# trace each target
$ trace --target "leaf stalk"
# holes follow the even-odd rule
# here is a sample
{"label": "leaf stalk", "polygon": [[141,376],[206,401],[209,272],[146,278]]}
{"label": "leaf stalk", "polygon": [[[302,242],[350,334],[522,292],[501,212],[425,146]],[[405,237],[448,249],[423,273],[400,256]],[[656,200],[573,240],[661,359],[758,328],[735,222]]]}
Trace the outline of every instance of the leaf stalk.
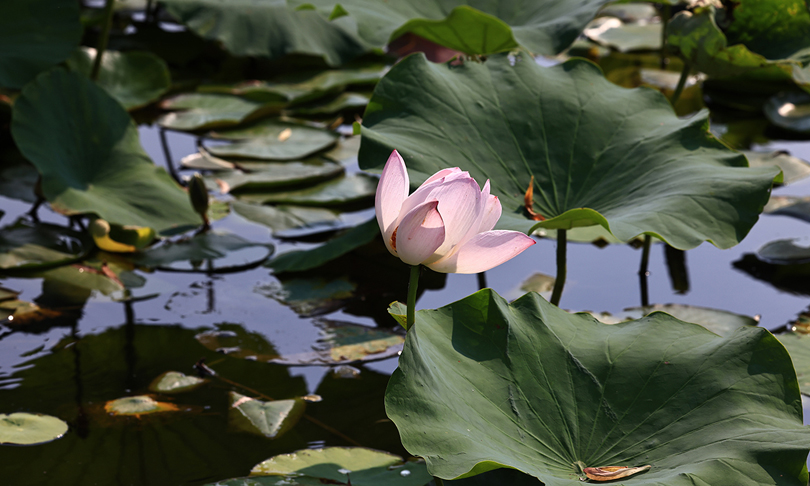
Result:
{"label": "leaf stalk", "polygon": [[104,15],[101,33],[98,41],[97,50],[90,76],[91,80],[97,81],[100,71],[102,58],[108,44],[114,10],[114,0],[106,0],[103,16]]}
{"label": "leaf stalk", "polygon": [[566,256],[567,246],[567,230],[563,229],[557,229],[557,238],[556,261],[557,272],[555,281],[550,302],[555,305],[559,306],[559,304],[565,283],[567,272]]}

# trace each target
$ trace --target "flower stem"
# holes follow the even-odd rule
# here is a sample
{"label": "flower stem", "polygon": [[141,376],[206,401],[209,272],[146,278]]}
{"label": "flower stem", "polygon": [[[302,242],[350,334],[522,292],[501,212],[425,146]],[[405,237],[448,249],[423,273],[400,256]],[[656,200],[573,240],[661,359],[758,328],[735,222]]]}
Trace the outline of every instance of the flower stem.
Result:
{"label": "flower stem", "polygon": [[97,50],[90,77],[90,80],[97,81],[100,70],[102,58],[107,46],[112,23],[114,0],[106,0],[104,11],[104,18],[100,35],[97,45]]}
{"label": "flower stem", "polygon": [[421,270],[421,266],[417,264],[412,266],[411,267],[408,289],[407,306],[407,310],[406,331],[409,331],[413,325],[415,320],[415,308],[419,278]]}
{"label": "flower stem", "polygon": [[648,283],[648,278],[649,274],[648,270],[649,258],[651,247],[651,235],[645,235],[644,240],[640,267],[638,273],[640,281],[641,297],[641,305],[644,307],[649,306]]}
{"label": "flower stem", "polygon": [[557,273],[550,302],[555,305],[559,305],[560,300],[564,286],[567,272],[566,260],[567,230],[563,229],[557,229],[557,240],[556,259]]}
{"label": "flower stem", "polygon": [[441,478],[434,476],[434,480],[435,486],[443,486],[443,482]]}
{"label": "flower stem", "polygon": [[674,107],[676,103],[679,99],[685,86],[687,80],[691,69],[691,65],[685,61],[684,66],[679,79],[678,83],[671,99],[671,103]]}

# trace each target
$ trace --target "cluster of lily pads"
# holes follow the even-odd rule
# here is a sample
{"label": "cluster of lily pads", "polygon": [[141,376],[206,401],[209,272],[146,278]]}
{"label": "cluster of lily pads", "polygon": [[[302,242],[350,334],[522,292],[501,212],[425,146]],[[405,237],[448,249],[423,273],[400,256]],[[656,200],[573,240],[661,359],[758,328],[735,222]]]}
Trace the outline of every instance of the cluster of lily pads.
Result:
{"label": "cluster of lily pads", "polygon": [[[495,229],[557,239],[557,275],[543,281],[552,303],[532,291],[511,303],[487,288],[439,309],[414,311],[415,287],[407,305],[393,303],[387,310],[408,334],[325,320],[317,322],[325,341],[310,353],[282,356],[262,337],[227,325],[194,333],[195,340],[210,351],[256,362],[286,365],[341,365],[402,354],[385,394],[386,413],[397,426],[404,447],[421,462],[362,448],[322,448],[278,455],[257,464],[249,477],[223,480],[215,484],[331,484],[420,486],[450,480],[465,484],[569,484],[622,479],[629,484],[806,485],[810,432],[802,425],[801,392],[810,393],[810,345],[801,326],[775,337],[753,319],[691,308],[647,305],[643,282],[652,243],[677,253],[707,242],[724,249],[739,244],[764,212],[810,220],[807,200],[771,196],[771,188],[810,175],[808,164],[787,154],[749,152],[757,128],[729,122],[722,133],[712,133],[705,104],[765,114],[771,125],[805,139],[810,129],[810,11],[805,0],[614,4],[601,0],[515,0],[510,2],[326,0],[106,0],[101,6],[55,0],[10,0],[0,5],[0,40],[14,47],[0,52],[0,114],[3,125],[1,195],[31,204],[31,212],[0,230],[0,274],[84,288],[46,304],[21,301],[16,290],[0,289],[0,311],[10,332],[24,332],[40,323],[71,317],[94,290],[129,304],[145,284],[144,271],[233,272],[265,265],[282,281],[281,288],[261,289],[307,318],[327,313],[357,286],[353,281],[321,282],[322,300],[296,294],[339,258],[356,258],[355,272],[373,273],[404,297],[405,270],[391,264],[372,213],[379,174],[394,149],[402,156],[412,188],[447,168],[460,168],[498,198],[503,213]],[[642,240],[642,308],[620,317],[567,312],[559,307],[565,281],[568,242],[624,243]],[[228,394],[230,426],[272,441],[304,419],[305,396],[276,401],[246,386],[220,379]],[[217,373],[198,362],[199,378],[172,370],[156,377],[149,394],[120,397],[91,412],[123,420],[185,411],[165,396],[211,385]],[[741,269],[793,290],[809,272],[810,251],[797,240],[778,240],[737,262]],[[38,444],[72,433],[65,422],[54,417],[1,410],[0,444]],[[273,242],[254,242],[217,228],[224,217],[238,217],[269,227],[277,243],[336,233],[318,246],[276,254]],[[155,164],[141,144],[138,122],[152,123],[163,142],[167,170]],[[166,134],[192,139],[197,150],[175,162]],[[39,221],[43,203],[61,217],[61,223]],[[426,48],[429,52],[396,59],[392,54]],[[535,57],[558,56],[548,68]],[[432,63],[440,52],[451,60]]]}

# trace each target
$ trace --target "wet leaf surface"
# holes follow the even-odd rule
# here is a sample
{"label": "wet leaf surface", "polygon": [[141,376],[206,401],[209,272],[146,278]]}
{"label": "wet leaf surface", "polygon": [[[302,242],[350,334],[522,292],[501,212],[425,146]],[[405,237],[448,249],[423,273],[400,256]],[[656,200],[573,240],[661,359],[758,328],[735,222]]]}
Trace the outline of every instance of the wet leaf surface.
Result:
{"label": "wet leaf surface", "polygon": [[178,407],[174,404],[163,402],[159,402],[147,395],[120,398],[107,402],[104,407],[105,411],[110,414],[116,416],[133,416],[137,418],[144,415],[166,412],[173,412],[178,411]]}
{"label": "wet leaf surface", "polygon": [[58,418],[46,415],[26,413],[12,413],[10,414],[0,414],[0,444],[31,445],[45,443],[62,437],[68,430],[68,424]]}
{"label": "wet leaf surface", "polygon": [[207,379],[186,375],[182,373],[174,371],[167,371],[156,378],[149,386],[149,390],[156,393],[181,393],[193,390],[206,383]]}
{"label": "wet leaf surface", "polygon": [[230,392],[229,397],[230,401],[229,422],[230,426],[242,431],[263,436],[269,439],[276,439],[295,426],[305,411],[305,402],[300,399],[265,401],[258,400],[235,392]]}
{"label": "wet leaf surface", "polygon": [[[765,329],[743,328],[724,338],[661,313],[619,325],[604,325],[583,314],[570,315],[531,293],[510,304],[488,289],[443,308],[419,312],[386,393],[386,410],[398,428],[409,451],[425,458],[431,473],[447,479],[508,466],[538,477],[548,486],[580,484],[573,464],[638,464],[642,459],[655,466],[645,474],[632,477],[632,484],[689,485],[696,476],[707,483],[784,484],[788,477],[798,484],[802,479],[810,437],[802,425],[799,391],[794,371],[781,344]],[[784,479],[774,479],[774,468],[780,469]]]}

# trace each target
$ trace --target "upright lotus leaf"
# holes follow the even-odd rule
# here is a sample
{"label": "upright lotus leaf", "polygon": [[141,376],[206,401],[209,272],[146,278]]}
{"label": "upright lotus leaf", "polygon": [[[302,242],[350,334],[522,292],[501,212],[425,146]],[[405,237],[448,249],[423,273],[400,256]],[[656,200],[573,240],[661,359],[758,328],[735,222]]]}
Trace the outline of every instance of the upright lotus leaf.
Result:
{"label": "upright lotus leaf", "polygon": [[[97,83],[128,110],[133,110],[147,105],[160,98],[171,87],[171,78],[168,66],[164,60],[152,53],[143,51],[135,51],[121,52],[106,50],[103,55]],[[98,51],[93,48],[82,47],[69,58],[67,63],[70,69],[83,74],[89,76]]]}
{"label": "upright lotus leaf", "polygon": [[370,50],[363,41],[351,32],[351,22],[348,18],[329,21],[314,11],[296,11],[289,7],[286,0],[161,0],[168,12],[201,37],[220,41],[227,50],[236,56],[251,56],[277,58],[290,54],[303,54],[322,57],[328,64],[333,66],[345,63]]}
{"label": "upright lotus leaf", "polygon": [[75,49],[81,40],[83,29],[80,20],[79,3],[60,0],[4,0],[0,5],[0,64],[0,87],[19,89],[32,80],[41,72],[65,60]]}
{"label": "upright lotus leaf", "polygon": [[55,417],[41,414],[19,413],[0,414],[0,444],[30,445],[48,442],[62,437],[68,430],[68,424]]}
{"label": "upright lotus leaf", "polygon": [[[625,242],[643,233],[652,235],[679,249],[689,249],[706,240],[721,248],[733,247],[749,232],[767,200],[774,177],[779,174],[778,168],[748,168],[745,158],[725,147],[708,132],[705,113],[686,120],[676,117],[669,102],[658,92],[643,88],[629,90],[612,85],[591,62],[575,59],[551,68],[540,67],[529,56],[493,56],[483,63],[466,63],[462,66],[433,65],[417,54],[398,63],[377,87],[363,119],[363,139],[359,159],[361,169],[381,169],[393,148],[403,155],[414,185],[445,167],[461,166],[481,183],[490,178],[492,193],[500,197],[504,213],[499,223],[502,228],[526,231],[540,228],[561,229],[600,225]],[[546,221],[532,221],[524,206],[524,196],[534,176],[533,207]]]}
{"label": "upright lotus leaf", "polygon": [[15,105],[11,129],[15,141],[23,155],[33,163],[42,175],[42,191],[54,209],[66,215],[95,214],[112,224],[152,227],[159,233],[196,227],[202,222],[191,206],[186,192],[174,182],[165,170],[154,165],[140,144],[137,128],[125,110],[103,90],[81,75],[60,69],[56,69],[43,74],[27,85]]}
{"label": "upright lotus leaf", "polygon": [[652,468],[625,480],[627,485],[806,485],[808,478],[805,462],[810,445],[810,432],[802,424],[801,400],[793,366],[783,346],[764,328],[742,328],[729,337],[720,337],[696,325],[685,323],[661,312],[641,319],[614,325],[601,324],[587,314],[570,314],[530,293],[510,304],[488,288],[438,310],[419,311],[386,393],[386,411],[398,427],[405,447],[410,453],[424,457],[432,474],[447,479],[473,475],[500,467],[512,467],[539,478],[547,486],[570,486],[581,484],[582,468],[617,466]]}
{"label": "upright lotus leaf", "polygon": [[304,8],[316,8],[325,15],[340,20],[345,15],[356,21],[356,33],[371,45],[381,48],[398,37],[409,32],[446,47],[472,55],[502,52],[522,46],[537,54],[553,55],[565,50],[577,37],[607,0],[513,0],[497,2],[485,2],[474,0],[419,0],[404,2],[383,2],[372,0],[293,0],[291,4]]}

